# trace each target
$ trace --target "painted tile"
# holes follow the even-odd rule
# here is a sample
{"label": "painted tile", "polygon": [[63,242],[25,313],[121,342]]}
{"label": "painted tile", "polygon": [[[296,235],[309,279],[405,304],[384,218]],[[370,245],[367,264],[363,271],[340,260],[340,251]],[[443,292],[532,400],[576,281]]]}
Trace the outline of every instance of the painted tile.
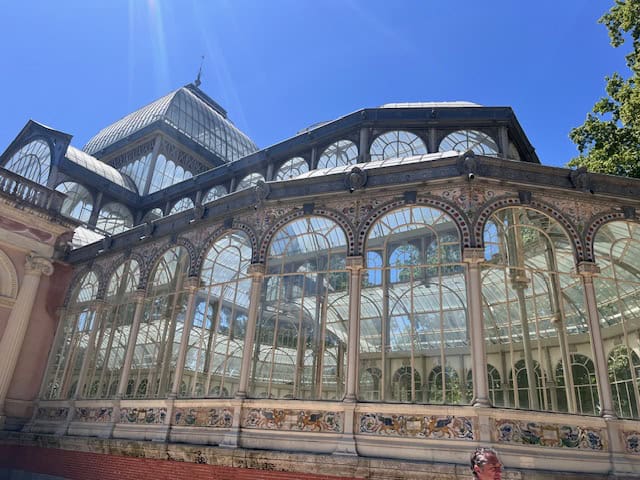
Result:
{"label": "painted tile", "polygon": [[309,410],[294,410],[253,408],[255,409],[242,409],[241,426],[247,428],[274,430],[339,433],[343,432],[344,414],[340,412]]}
{"label": "painted tile", "polygon": [[474,440],[473,425],[473,419],[466,417],[444,416],[402,415],[375,413],[360,413],[359,418],[359,433],[392,436],[401,436],[431,439],[455,439]]}

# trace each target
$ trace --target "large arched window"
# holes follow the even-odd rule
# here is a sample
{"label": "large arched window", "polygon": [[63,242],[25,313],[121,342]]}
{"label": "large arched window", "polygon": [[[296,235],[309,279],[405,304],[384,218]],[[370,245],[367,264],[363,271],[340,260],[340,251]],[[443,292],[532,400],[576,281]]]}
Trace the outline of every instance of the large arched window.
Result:
{"label": "large arched window", "polygon": [[66,194],[67,198],[65,198],[61,208],[61,214],[78,220],[85,223],[89,221],[93,207],[93,202],[92,197],[88,190],[83,186],[74,182],[63,182],[56,187],[56,190]]}
{"label": "large arched window", "polygon": [[203,198],[202,204],[205,204],[211,202],[228,194],[226,187],[222,185],[218,185],[211,188],[206,194]]}
{"label": "large arched window", "polygon": [[[596,381],[595,368],[592,360],[586,356],[581,354],[570,354],[572,382],[575,393],[576,409],[578,413],[585,414],[595,415],[599,414],[598,395]],[[566,396],[565,381],[565,376],[562,362],[558,362],[555,373],[558,401],[558,409],[562,411],[568,411],[568,404]]]}
{"label": "large arched window", "polygon": [[149,194],[163,189],[169,186],[183,181],[193,176],[192,172],[185,170],[182,166],[178,165],[171,160],[166,158],[162,153],[157,158],[153,172],[149,190]]}
{"label": "large arched window", "polygon": [[439,148],[440,152],[450,151],[465,152],[470,150],[479,155],[492,156],[498,156],[499,150],[498,146],[494,140],[488,135],[482,132],[475,130],[461,130],[448,134],[441,142]]}
{"label": "large arched window", "polygon": [[[486,223],[484,231],[485,257],[482,274],[483,311],[487,349],[487,361],[495,365],[515,365],[516,373],[509,376],[511,395],[504,398],[504,406],[537,410],[561,411],[565,409],[558,398],[567,398],[566,405],[570,413],[579,413],[578,392],[573,386],[570,366],[562,369],[563,383],[559,385],[552,381],[557,362],[565,366],[571,365],[570,350],[591,348],[587,326],[583,287],[579,277],[575,275],[574,251],[570,239],[558,222],[544,213],[524,207],[512,207],[495,211]],[[551,376],[541,375],[542,371],[551,372]]]}
{"label": "large arched window", "polygon": [[46,185],[48,180],[51,162],[51,153],[48,144],[43,140],[34,140],[21,148],[14,154],[4,166],[4,168],[41,185]]}
{"label": "large arched window", "polygon": [[639,393],[638,388],[639,384],[638,375],[640,371],[640,357],[632,350],[623,345],[619,345],[613,349],[608,358],[608,373],[617,414],[621,417],[632,418],[638,418]]}
{"label": "large arched window", "polygon": [[172,209],[170,210],[169,215],[172,215],[189,209],[194,208],[194,204],[192,200],[190,198],[186,197],[181,199],[173,205]]}
{"label": "large arched window", "polygon": [[425,144],[418,136],[413,133],[405,131],[391,131],[379,135],[373,142],[370,149],[370,153],[371,161],[383,160],[393,158],[397,158],[408,157],[416,155],[426,154],[427,150]]}
{"label": "large arched window", "polygon": [[357,163],[358,157],[358,148],[352,141],[346,140],[340,140],[328,146],[323,152],[318,161],[317,169],[330,168],[354,164]]}
{"label": "large arched window", "polygon": [[[466,282],[462,263],[459,232],[452,218],[440,210],[419,206],[409,206],[387,213],[372,225],[366,241],[366,270],[363,275],[363,285],[361,297],[360,344],[360,371],[376,369],[381,372],[381,393],[378,399],[385,401],[452,403],[466,403],[466,397],[461,393],[460,374],[454,375],[450,372],[462,372],[470,367],[469,337],[467,313]],[[427,392],[414,381],[402,384],[410,390],[399,390],[393,376],[402,366],[430,382],[425,387],[433,387]],[[369,385],[360,383],[359,395],[368,396]]]}
{"label": "large arched window", "polygon": [[259,173],[251,173],[243,178],[238,184],[236,188],[236,191],[252,187],[258,184],[258,182],[264,182],[265,178]]}
{"label": "large arched window", "polygon": [[640,395],[638,391],[640,370],[635,368],[637,359],[638,347],[637,339],[640,334],[640,251],[640,224],[627,221],[615,221],[604,225],[597,231],[594,240],[594,252],[595,260],[600,269],[600,273],[594,280],[601,329],[605,343],[605,349],[613,352],[609,359],[609,376],[612,387],[618,415],[626,417],[640,418],[638,407],[640,403]]}
{"label": "large arched window", "polygon": [[81,368],[90,345],[91,332],[96,326],[96,314],[94,302],[98,292],[98,276],[93,272],[87,272],[75,286],[65,315],[60,322],[57,342],[53,347],[50,354],[51,358],[45,377],[45,384],[44,395],[45,399],[62,399],[69,398],[75,394]]}
{"label": "large arched window", "polygon": [[269,249],[264,285],[256,333],[251,380],[251,395],[255,397],[313,399],[341,399],[344,394],[348,321],[347,273],[345,268],[347,243],[345,234],[334,221],[320,217],[306,217],[294,221],[281,228],[274,236]]}
{"label": "large arched window", "polygon": [[133,225],[133,217],[129,210],[122,204],[112,202],[104,205],[99,212],[96,224],[96,229],[105,232],[110,235],[114,235],[122,232],[132,227]]}
{"label": "large arched window", "polygon": [[286,180],[297,177],[301,174],[309,171],[309,167],[305,159],[301,157],[295,157],[288,160],[282,164],[278,170],[275,175],[275,180]]}
{"label": "large arched window", "polygon": [[164,253],[155,266],[151,274],[144,307],[144,311],[137,336],[126,395],[130,397],[146,398],[165,397],[171,392],[179,348],[182,337],[188,297],[185,284],[189,268],[189,253],[182,247],[175,247]]}
{"label": "large arched window", "polygon": [[195,303],[195,311],[190,333],[183,379],[185,387],[182,395],[187,397],[218,396],[228,396],[237,390],[241,366],[249,304],[251,281],[247,274],[251,259],[251,243],[245,233],[239,231],[226,234],[215,242],[209,251],[204,261],[200,278],[200,286]]}
{"label": "large arched window", "polygon": [[138,263],[134,260],[127,260],[118,267],[109,280],[105,300],[105,305],[102,311],[101,319],[89,359],[82,394],[86,398],[112,398],[116,395],[128,342],[130,338],[136,303],[134,295],[138,286],[140,277],[140,269]]}

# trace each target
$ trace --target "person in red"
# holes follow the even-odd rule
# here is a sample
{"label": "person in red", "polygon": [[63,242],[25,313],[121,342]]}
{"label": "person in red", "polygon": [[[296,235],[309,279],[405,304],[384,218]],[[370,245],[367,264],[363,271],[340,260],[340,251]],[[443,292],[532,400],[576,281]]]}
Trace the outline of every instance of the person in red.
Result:
{"label": "person in red", "polygon": [[497,453],[494,449],[485,447],[479,447],[471,454],[471,469],[474,480],[502,480],[502,464],[498,458]]}

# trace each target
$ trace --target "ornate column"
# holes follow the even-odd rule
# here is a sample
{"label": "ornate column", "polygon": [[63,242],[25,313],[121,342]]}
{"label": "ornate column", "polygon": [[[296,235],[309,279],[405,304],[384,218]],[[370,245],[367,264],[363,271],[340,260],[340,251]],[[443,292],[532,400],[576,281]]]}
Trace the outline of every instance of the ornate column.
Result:
{"label": "ornate column", "polygon": [[587,309],[587,318],[594,360],[597,382],[602,408],[602,416],[606,418],[616,418],[616,416],[611,388],[608,377],[608,372],[607,359],[604,348],[602,336],[600,328],[595,290],[592,279],[600,273],[599,267],[593,262],[582,261],[578,265],[577,271],[581,275],[585,294],[585,298]]}
{"label": "ornate column", "polygon": [[361,272],[364,264],[362,256],[354,256],[346,258],[346,267],[349,272],[349,317],[347,363],[347,377],[346,394],[344,400],[348,402],[355,402],[356,398],[358,379],[359,337],[360,302],[361,292]]}
{"label": "ornate column", "polygon": [[143,289],[138,289],[135,294],[135,304],[136,304],[126,351],[121,372],[117,394],[117,398],[121,398],[125,395],[130,370],[138,334],[141,318],[144,310],[145,290]]}
{"label": "ornate column", "polygon": [[481,284],[481,272],[480,265],[484,260],[484,248],[464,248],[463,253],[463,260],[467,265],[468,269],[467,286],[467,308],[471,341],[471,352],[473,368],[473,374],[474,396],[473,405],[477,407],[486,407],[491,406],[488,386],[486,354],[485,350]]}
{"label": "ornate column", "polygon": [[256,263],[249,266],[248,273],[251,278],[251,291],[246,333],[244,341],[243,354],[240,375],[239,388],[236,394],[236,398],[246,398],[248,387],[250,370],[257,319],[265,272],[265,265]]}
{"label": "ornate column", "polygon": [[10,314],[8,321],[0,342],[0,356],[2,366],[0,370],[0,426],[4,423],[5,414],[4,407],[6,397],[14,372],[28,326],[34,302],[39,286],[41,275],[50,276],[53,272],[53,266],[51,261],[32,252],[26,257],[25,272],[19,292]]}
{"label": "ornate column", "polygon": [[176,398],[178,394],[184,368],[193,315],[194,315],[195,304],[199,283],[199,277],[189,277],[186,281],[184,285],[188,293],[187,307],[186,309],[182,335],[178,355],[170,397]]}

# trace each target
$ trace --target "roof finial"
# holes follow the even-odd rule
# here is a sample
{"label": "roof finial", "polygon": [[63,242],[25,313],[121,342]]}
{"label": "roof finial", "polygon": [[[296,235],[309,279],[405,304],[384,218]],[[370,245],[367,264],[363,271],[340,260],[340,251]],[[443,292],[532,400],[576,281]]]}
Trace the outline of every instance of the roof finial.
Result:
{"label": "roof finial", "polygon": [[203,62],[205,57],[202,54],[201,58],[201,62],[198,73],[196,79],[194,83],[196,87],[199,87],[201,84],[201,77]]}

